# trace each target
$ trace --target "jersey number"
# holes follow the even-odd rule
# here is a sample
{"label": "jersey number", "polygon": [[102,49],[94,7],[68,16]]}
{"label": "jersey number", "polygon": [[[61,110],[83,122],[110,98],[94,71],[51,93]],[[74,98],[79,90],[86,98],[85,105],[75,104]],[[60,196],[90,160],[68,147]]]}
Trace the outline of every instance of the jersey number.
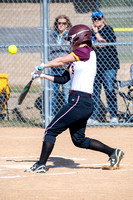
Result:
{"label": "jersey number", "polygon": [[74,74],[74,68],[73,64],[71,68],[72,70],[72,74]]}

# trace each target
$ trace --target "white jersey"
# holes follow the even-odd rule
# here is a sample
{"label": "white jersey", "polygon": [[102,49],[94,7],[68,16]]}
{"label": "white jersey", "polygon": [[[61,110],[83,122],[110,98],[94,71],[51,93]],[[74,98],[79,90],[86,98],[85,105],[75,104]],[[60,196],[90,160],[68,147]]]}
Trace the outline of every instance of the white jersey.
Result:
{"label": "white jersey", "polygon": [[69,71],[71,82],[71,90],[74,90],[88,93],[92,94],[93,92],[93,87],[94,81],[96,74],[96,56],[95,51],[91,48],[87,46],[85,46],[77,49],[71,53],[76,59],[78,61],[73,62],[69,67]]}

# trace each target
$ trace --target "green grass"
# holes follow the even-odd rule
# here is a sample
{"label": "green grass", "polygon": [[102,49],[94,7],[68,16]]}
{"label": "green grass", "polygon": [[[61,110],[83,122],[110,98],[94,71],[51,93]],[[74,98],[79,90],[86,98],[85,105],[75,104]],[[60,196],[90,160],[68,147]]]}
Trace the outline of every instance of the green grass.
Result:
{"label": "green grass", "polygon": [[[10,88],[11,92],[16,93],[21,93],[25,86],[23,85],[10,85]],[[41,91],[41,90],[40,86],[36,85],[33,86],[32,85],[29,91],[29,93],[37,93]]]}
{"label": "green grass", "polygon": [[132,24],[131,18],[123,18],[125,19],[121,18],[112,18],[114,17],[107,19],[108,24],[114,28],[132,28],[133,26],[133,22]]}
{"label": "green grass", "polygon": [[125,5],[130,7],[131,5],[132,7],[132,0],[116,0],[118,1],[110,0],[100,0],[100,5],[101,3],[102,7],[124,7]]}

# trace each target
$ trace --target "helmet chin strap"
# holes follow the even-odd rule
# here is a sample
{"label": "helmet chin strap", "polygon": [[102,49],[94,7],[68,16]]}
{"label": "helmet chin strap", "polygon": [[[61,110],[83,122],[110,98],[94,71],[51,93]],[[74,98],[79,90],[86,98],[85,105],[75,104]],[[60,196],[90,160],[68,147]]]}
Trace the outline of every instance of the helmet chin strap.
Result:
{"label": "helmet chin strap", "polygon": [[75,46],[76,46],[76,42],[78,41],[74,41],[73,44]]}

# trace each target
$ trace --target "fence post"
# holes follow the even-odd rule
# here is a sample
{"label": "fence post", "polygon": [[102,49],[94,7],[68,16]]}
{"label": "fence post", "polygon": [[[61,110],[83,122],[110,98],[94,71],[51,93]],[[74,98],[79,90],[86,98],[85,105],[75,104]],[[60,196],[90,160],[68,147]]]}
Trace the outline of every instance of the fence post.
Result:
{"label": "fence post", "polygon": [[[43,50],[44,62],[45,64],[48,60],[48,38],[47,34],[48,26],[48,5],[46,0],[43,0]],[[48,80],[45,79],[44,82],[44,92],[45,108],[45,129],[48,125],[49,123],[49,105],[48,98],[49,100],[48,95]],[[47,67],[44,71],[47,75],[48,71],[48,68]],[[43,125],[44,127],[44,122]]]}

